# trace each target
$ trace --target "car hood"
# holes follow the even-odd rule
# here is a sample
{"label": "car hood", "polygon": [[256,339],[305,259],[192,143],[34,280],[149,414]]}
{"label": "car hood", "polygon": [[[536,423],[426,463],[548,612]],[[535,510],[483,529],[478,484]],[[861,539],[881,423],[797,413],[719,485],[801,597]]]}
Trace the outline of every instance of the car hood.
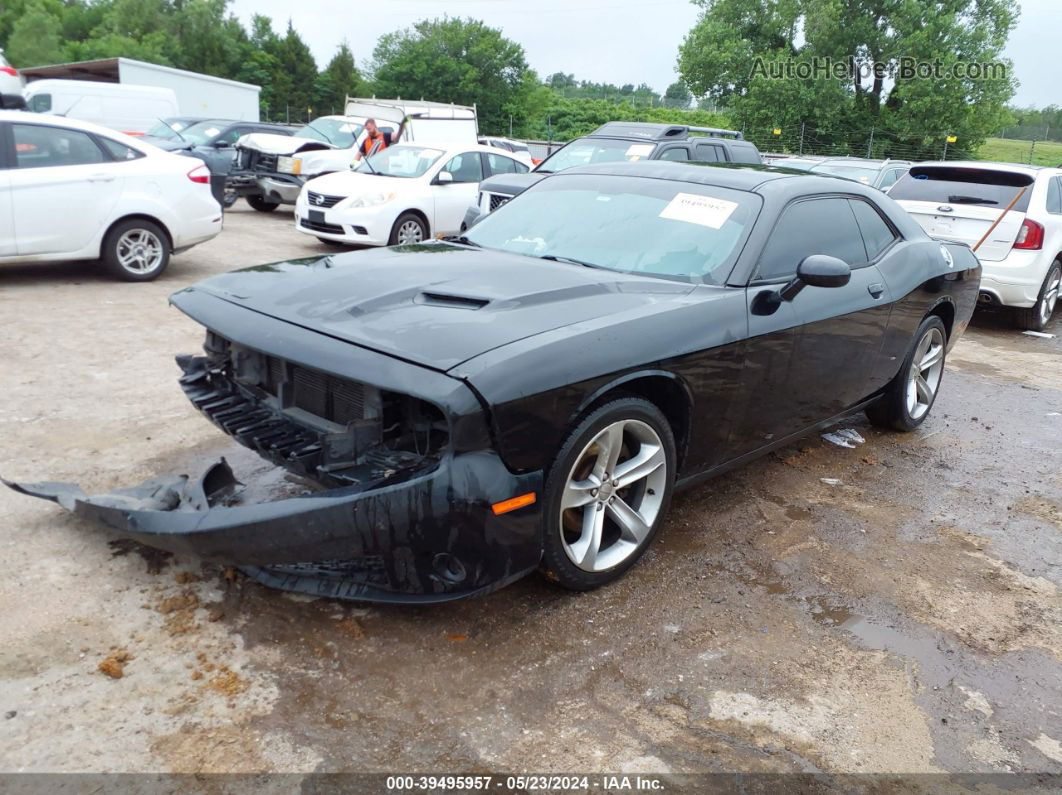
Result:
{"label": "car hood", "polygon": [[349,196],[356,195],[373,190],[392,191],[418,182],[420,180],[370,174],[360,171],[348,171],[335,172],[309,180],[306,184],[306,188],[315,192],[335,196]]}
{"label": "car hood", "polygon": [[543,179],[549,175],[545,173],[530,172],[521,174],[506,174],[493,176],[483,181],[480,186],[480,191],[516,196]]}
{"label": "car hood", "polygon": [[510,343],[554,329],[609,315],[621,320],[624,313],[644,311],[652,305],[674,301],[694,289],[690,285],[489,250],[480,250],[443,243],[428,243],[261,265],[213,277],[175,294],[170,300],[180,308],[184,292],[206,291],[232,304],[420,365],[445,372],[478,355]]}
{"label": "car hood", "polygon": [[259,151],[267,154],[288,155],[304,151],[314,150],[333,149],[337,147],[315,139],[266,133],[252,133],[240,137],[235,145],[239,148]]}

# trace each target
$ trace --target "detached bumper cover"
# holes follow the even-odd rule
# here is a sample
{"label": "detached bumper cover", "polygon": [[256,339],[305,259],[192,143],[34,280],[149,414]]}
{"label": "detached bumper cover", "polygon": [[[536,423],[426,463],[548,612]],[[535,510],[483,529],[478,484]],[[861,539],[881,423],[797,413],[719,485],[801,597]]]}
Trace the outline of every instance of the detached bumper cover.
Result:
{"label": "detached bumper cover", "polygon": [[540,552],[540,517],[537,504],[502,516],[493,515],[489,504],[510,495],[540,489],[540,474],[513,476],[493,454],[475,453],[444,459],[432,472],[375,488],[358,486],[328,490],[273,502],[234,506],[240,485],[223,458],[196,480],[183,475],[148,480],[138,486],[90,497],[74,484],[2,482],[20,493],[48,500],[148,546],[234,566],[265,585],[319,596],[381,602],[439,602],[490,592],[524,575],[538,564]]}

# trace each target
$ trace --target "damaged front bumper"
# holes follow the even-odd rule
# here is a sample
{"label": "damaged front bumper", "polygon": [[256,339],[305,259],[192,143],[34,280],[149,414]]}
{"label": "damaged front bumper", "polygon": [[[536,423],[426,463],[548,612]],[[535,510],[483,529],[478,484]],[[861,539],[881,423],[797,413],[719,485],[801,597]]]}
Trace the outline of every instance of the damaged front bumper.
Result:
{"label": "damaged front bumper", "polygon": [[[268,586],[324,597],[385,602],[438,602],[489,592],[518,578],[538,566],[541,553],[540,502],[497,516],[491,506],[516,495],[542,492],[542,472],[512,473],[491,446],[487,421],[473,392],[459,379],[233,306],[228,301],[194,289],[174,295],[172,302],[211,331],[207,342],[223,339],[225,347],[204,357],[181,357],[182,387],[196,406],[220,428],[271,461],[327,487],[303,496],[239,505],[240,485],[224,460],[208,468],[201,478],[155,478],[133,488],[90,497],[74,484],[4,482],[18,492],[48,500],[148,546],[233,566]],[[425,439],[411,452],[402,439],[388,437],[393,411],[430,402],[446,419],[445,445]],[[445,424],[417,414],[426,429]],[[321,372],[294,364],[311,360]],[[362,384],[364,391],[350,392],[351,384]],[[317,404],[328,417],[311,414]]]}

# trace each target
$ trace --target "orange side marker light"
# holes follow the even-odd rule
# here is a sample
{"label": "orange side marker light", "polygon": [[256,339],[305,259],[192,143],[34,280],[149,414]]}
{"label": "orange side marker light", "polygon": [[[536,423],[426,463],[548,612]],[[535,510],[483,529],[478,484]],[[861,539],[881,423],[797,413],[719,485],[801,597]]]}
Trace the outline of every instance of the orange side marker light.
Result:
{"label": "orange side marker light", "polygon": [[535,492],[529,492],[503,501],[492,504],[492,510],[495,515],[501,515],[536,503],[536,496]]}

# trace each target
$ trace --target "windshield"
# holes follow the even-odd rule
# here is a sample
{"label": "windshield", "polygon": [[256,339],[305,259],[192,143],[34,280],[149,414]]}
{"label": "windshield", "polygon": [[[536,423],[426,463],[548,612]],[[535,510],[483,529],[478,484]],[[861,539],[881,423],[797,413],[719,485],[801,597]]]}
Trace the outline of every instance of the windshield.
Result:
{"label": "windshield", "polygon": [[821,164],[810,167],[809,172],[822,173],[842,177],[865,184],[872,184],[880,169],[879,167],[842,164]]}
{"label": "windshield", "polygon": [[[909,173],[898,180],[888,192],[892,199],[932,202],[943,204],[964,204],[1006,208],[1022,188],[1032,183],[1033,178],[1025,174],[989,169],[954,167],[932,167],[914,166]],[[1012,209],[1018,212],[1025,212],[1028,208],[1031,191],[1027,189]]]}
{"label": "windshield", "polygon": [[647,159],[652,155],[656,145],[651,143],[633,142],[625,140],[585,138],[573,141],[547,158],[535,171],[542,173],[553,173],[572,167],[598,163]]}
{"label": "windshield", "polygon": [[374,173],[384,176],[407,178],[421,177],[444,154],[443,150],[409,145],[396,145],[377,153],[358,163],[354,170],[364,173]]}
{"label": "windshield", "polygon": [[567,175],[544,180],[482,219],[465,234],[473,245],[543,258],[566,259],[611,270],[650,275],[691,282],[723,285],[762,204],[755,194],[723,188],[645,178],[590,175]]}
{"label": "windshield", "polygon": [[190,124],[182,120],[174,119],[169,119],[158,122],[147,131],[145,135],[161,139],[174,140],[181,140],[175,131],[182,133]]}
{"label": "windshield", "polygon": [[181,135],[186,142],[193,145],[203,145],[209,143],[225,129],[226,125],[212,121],[205,121],[196,123],[184,129],[180,130]]}
{"label": "windshield", "polygon": [[349,148],[353,146],[359,134],[364,127],[360,124],[342,119],[323,117],[319,118],[300,128],[293,134],[297,137],[309,138],[331,144],[339,148]]}

